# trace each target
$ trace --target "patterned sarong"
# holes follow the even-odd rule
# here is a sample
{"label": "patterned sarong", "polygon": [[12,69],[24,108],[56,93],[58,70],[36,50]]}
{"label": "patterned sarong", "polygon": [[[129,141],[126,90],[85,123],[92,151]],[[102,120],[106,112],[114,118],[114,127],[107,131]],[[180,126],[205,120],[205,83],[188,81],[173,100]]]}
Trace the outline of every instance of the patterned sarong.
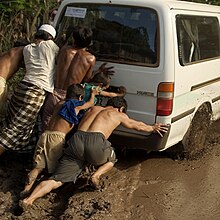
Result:
{"label": "patterned sarong", "polygon": [[51,117],[52,117],[55,106],[61,101],[65,100],[66,96],[66,90],[65,90],[54,88],[54,91],[48,95],[42,108],[42,132],[44,132],[46,130],[49,123]]}
{"label": "patterned sarong", "polygon": [[30,146],[29,143],[38,114],[42,106],[45,99],[46,94],[44,90],[36,86],[26,82],[21,82],[17,85],[9,103],[7,113],[7,117],[5,123],[5,125],[1,131],[0,138],[0,144],[5,148],[11,150],[22,151],[28,151],[32,150],[34,146]]}

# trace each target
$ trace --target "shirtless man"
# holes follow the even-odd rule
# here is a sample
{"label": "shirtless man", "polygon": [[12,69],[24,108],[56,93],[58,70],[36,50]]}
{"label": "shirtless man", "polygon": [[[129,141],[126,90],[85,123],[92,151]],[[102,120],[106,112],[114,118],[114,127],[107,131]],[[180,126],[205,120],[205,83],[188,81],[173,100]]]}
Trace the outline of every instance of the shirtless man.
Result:
{"label": "shirtless man", "polygon": [[116,97],[109,100],[108,105],[112,105],[107,107],[95,106],[86,112],[79,125],[77,131],[69,141],[68,146],[64,153],[64,155],[59,162],[55,173],[47,180],[40,183],[34,190],[30,196],[23,200],[22,205],[32,205],[35,200],[43,196],[67,182],[75,182],[78,176],[82,171],[85,166],[86,162],[99,166],[96,172],[92,175],[91,180],[94,186],[99,186],[99,177],[112,169],[116,160],[115,152],[107,140],[115,128],[121,125],[127,128],[134,129],[138,131],[151,132],[157,132],[162,136],[161,132],[167,132],[167,127],[163,124],[157,123],[151,126],[139,121],[131,119],[125,114],[127,107],[126,101],[121,97]]}
{"label": "shirtless man", "polygon": [[66,91],[69,85],[79,83],[90,78],[92,74],[92,70],[94,66],[96,61],[95,56],[88,52],[87,49],[90,45],[92,41],[92,31],[88,28],[80,27],[78,26],[74,28],[72,35],[74,40],[74,46],[65,45],[61,48],[60,53],[58,57],[57,63],[55,85],[54,92],[48,95],[44,104],[42,111],[42,130],[44,131],[48,125],[50,119],[53,113],[54,106],[60,101],[64,100],[66,95]]}
{"label": "shirtless man", "polygon": [[34,162],[34,168],[29,172],[26,184],[24,189],[21,193],[21,198],[28,194],[34,183],[39,174],[44,170],[42,169],[47,169],[48,173],[53,173],[58,160],[61,156],[63,151],[63,147],[65,143],[65,137],[73,128],[79,121],[83,114],[81,113],[79,114],[80,111],[88,108],[94,105],[94,98],[98,93],[98,91],[92,89],[91,94],[91,99],[87,102],[83,101],[84,91],[84,87],[80,84],[71,84],[67,90],[66,101],[62,101],[59,103],[57,105],[52,116],[47,129],[44,133],[42,133],[39,139],[35,149]]}
{"label": "shirtless man", "polygon": [[3,118],[5,114],[6,107],[7,93],[7,87],[6,82],[18,71],[21,66],[23,62],[23,50],[24,46],[17,46],[19,47],[14,47],[0,55],[0,118]]}
{"label": "shirtless man", "polygon": [[[75,27],[72,34],[74,41],[74,45],[72,48],[72,54],[71,51],[71,47],[65,45],[63,49],[67,51],[63,53],[68,53],[61,58],[60,63],[57,68],[57,77],[55,83],[55,87],[61,89],[65,90],[69,87],[68,86],[74,83],[80,83],[86,81],[90,79],[92,75],[92,71],[95,64],[96,59],[95,56],[88,52],[88,47],[91,45],[92,41],[92,33],[91,29],[78,26],[76,27]],[[63,66],[65,66],[65,69],[63,69]],[[65,65],[61,65],[64,64],[65,62]],[[65,72],[64,74],[62,73]]]}
{"label": "shirtless man", "polygon": [[[95,56],[88,52],[88,48],[92,42],[92,33],[91,29],[79,27],[75,27],[75,28],[72,34],[74,41],[74,46],[68,45],[64,45],[60,50],[57,62],[56,75],[55,84],[55,88],[61,90],[66,91],[69,85],[77,83],[86,82],[90,79],[92,75],[92,71],[95,64],[96,60]],[[101,72],[108,73],[112,74],[113,72],[114,74],[113,67],[106,67],[107,63],[103,63],[94,73],[95,74]]]}

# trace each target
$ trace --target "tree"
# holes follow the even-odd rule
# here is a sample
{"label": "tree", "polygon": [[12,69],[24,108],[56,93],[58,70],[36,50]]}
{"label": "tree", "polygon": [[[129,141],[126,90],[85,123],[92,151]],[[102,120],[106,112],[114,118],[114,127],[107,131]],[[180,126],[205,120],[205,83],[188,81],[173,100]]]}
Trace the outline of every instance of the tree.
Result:
{"label": "tree", "polygon": [[32,40],[34,34],[37,28],[43,23],[49,23],[49,18],[50,10],[58,6],[57,1],[45,0],[0,0],[0,12],[1,10],[0,19],[0,51],[4,51],[13,45],[13,42],[20,38],[24,38],[30,40]]}

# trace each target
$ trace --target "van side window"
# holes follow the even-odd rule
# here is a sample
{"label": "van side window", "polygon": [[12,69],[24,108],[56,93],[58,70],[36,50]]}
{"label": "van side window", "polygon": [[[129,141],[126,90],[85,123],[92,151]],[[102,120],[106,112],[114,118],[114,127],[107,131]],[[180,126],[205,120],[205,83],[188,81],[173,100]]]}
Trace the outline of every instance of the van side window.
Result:
{"label": "van side window", "polygon": [[216,17],[189,16],[187,15],[176,15],[176,23],[178,43],[179,60],[181,65],[184,65],[199,61],[205,60],[206,59],[215,58],[220,56],[220,32],[218,20]]}
{"label": "van side window", "polygon": [[133,64],[143,66],[150,66],[155,67],[159,65],[159,42],[158,17],[155,10],[147,8],[128,6],[99,5],[91,4],[76,4],[71,4],[67,7],[86,8],[86,13],[85,17],[81,18],[65,16],[65,10],[59,22],[58,38],[67,31],[67,30],[76,25],[86,25],[93,28],[93,44],[90,49],[92,53],[96,56],[98,60],[102,61],[120,63]]}

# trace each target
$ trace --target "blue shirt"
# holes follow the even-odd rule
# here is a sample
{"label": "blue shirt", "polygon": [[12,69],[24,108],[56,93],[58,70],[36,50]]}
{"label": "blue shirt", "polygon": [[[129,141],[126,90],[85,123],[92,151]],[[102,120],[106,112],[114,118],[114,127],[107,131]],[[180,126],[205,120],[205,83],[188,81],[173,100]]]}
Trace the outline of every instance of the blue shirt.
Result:
{"label": "blue shirt", "polygon": [[84,113],[84,111],[80,111],[78,115],[76,115],[75,108],[75,107],[80,106],[82,106],[85,102],[84,100],[82,101],[70,99],[67,99],[63,105],[62,106],[58,114],[68,122],[72,125],[74,124],[75,125],[79,123],[79,119],[80,120]]}

